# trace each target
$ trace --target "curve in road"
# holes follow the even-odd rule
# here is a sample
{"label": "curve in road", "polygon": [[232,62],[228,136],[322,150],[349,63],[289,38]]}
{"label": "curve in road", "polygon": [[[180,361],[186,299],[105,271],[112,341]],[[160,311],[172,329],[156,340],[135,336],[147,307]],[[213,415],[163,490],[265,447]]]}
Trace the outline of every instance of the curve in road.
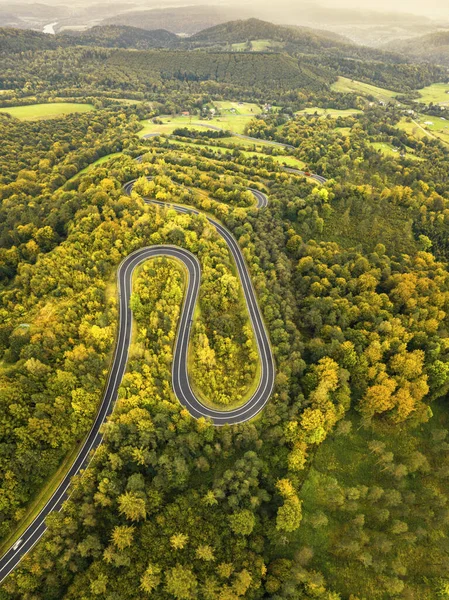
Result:
{"label": "curve in road", "polygon": [[[193,313],[197,300],[201,276],[201,268],[197,258],[184,249],[166,245],[139,249],[124,259],[118,268],[119,308],[119,321],[118,338],[105,392],[93,426],[76,459],[52,496],[21,537],[0,560],[0,584],[46,532],[45,518],[52,512],[61,510],[72,478],[88,465],[93,451],[101,444],[103,437],[100,431],[101,426],[113,410],[121,382],[126,369],[132,330],[132,315],[130,305],[133,271],[142,262],[158,256],[168,256],[182,261],[186,267],[189,275],[182,313],[175,345],[172,373],[173,390],[178,399],[194,418],[207,417],[217,426],[242,423],[256,416],[264,407],[270,398],[274,384],[275,368],[268,337],[243,255],[232,234],[220,223],[208,217],[209,222],[226,242],[235,261],[241,282],[248,310],[255,335],[261,363],[261,375],[257,389],[247,403],[230,411],[217,411],[202,404],[194,394],[190,385],[187,369],[187,357]],[[173,208],[181,213],[200,214],[196,209],[177,205],[170,205],[157,201],[146,200],[146,202]],[[261,208],[267,205],[267,196],[258,190],[251,190]],[[132,191],[134,181],[123,186],[127,194]]]}

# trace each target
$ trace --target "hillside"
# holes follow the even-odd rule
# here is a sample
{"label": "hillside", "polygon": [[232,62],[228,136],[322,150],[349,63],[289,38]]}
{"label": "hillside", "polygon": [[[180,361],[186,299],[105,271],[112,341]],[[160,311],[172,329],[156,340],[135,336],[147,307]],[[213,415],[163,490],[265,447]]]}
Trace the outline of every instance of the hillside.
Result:
{"label": "hillside", "polygon": [[284,89],[307,88],[317,90],[323,89],[332,81],[332,75],[325,70],[307,65],[299,65],[295,59],[284,54],[250,54],[177,51],[154,52],[129,52],[121,51],[113,54],[107,61],[108,68],[113,72],[126,72],[128,77],[143,80],[156,77],[166,80],[172,79],[184,82],[196,82],[215,81],[245,87]]}
{"label": "hillside", "polygon": [[168,48],[176,46],[179,42],[179,38],[174,34],[163,29],[150,31],[136,27],[113,25],[106,26],[97,26],[79,34],[68,32],[59,35],[58,38],[62,37],[64,41],[69,41],[79,45],[83,45],[107,47],[144,49],[157,48]]}
{"label": "hillside", "polygon": [[69,31],[55,35],[50,35],[29,30],[8,28],[0,28],[0,52],[7,52],[14,53],[27,51],[48,50],[73,46],[95,46],[107,48],[130,48],[142,50],[156,48],[171,48],[179,44],[179,39],[176,35],[164,30],[151,31],[127,26],[98,26],[81,33],[77,33]]}
{"label": "hillside", "polygon": [[449,66],[449,31],[440,31],[442,32],[433,33],[406,40],[397,40],[386,45],[386,49],[403,54],[413,60],[428,62]]}
{"label": "hillside", "polygon": [[344,43],[350,44],[349,40],[341,39],[332,34],[328,34],[324,31],[320,31],[303,28],[304,29],[286,27],[257,19],[242,20],[233,21],[218,25],[202,31],[192,36],[189,40],[194,43],[206,43],[210,44],[219,43],[227,43],[231,44],[245,42],[249,40],[267,39],[304,49],[316,49],[324,47],[330,47]]}
{"label": "hillside", "polygon": [[[326,31],[305,27],[276,25],[272,23],[256,19],[249,19],[227,22],[202,31],[192,36],[188,41],[192,47],[206,47],[218,50],[267,50],[284,51],[294,56],[311,55],[319,62],[325,56],[366,61],[373,61],[398,64],[405,61],[400,55],[390,52],[362,46],[355,44],[345,37]],[[335,64],[331,64],[331,68],[335,68]]]}

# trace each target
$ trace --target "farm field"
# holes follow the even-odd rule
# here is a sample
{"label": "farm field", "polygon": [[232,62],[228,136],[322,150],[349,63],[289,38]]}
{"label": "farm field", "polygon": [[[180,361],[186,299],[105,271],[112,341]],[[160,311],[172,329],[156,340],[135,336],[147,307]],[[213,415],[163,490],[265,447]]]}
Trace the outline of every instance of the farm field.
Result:
{"label": "farm field", "polygon": [[431,85],[424,88],[417,90],[421,96],[416,102],[429,104],[427,103],[433,102],[434,104],[447,105],[449,104],[449,83],[436,83]]}
{"label": "farm field", "polygon": [[294,114],[301,115],[310,115],[314,116],[316,115],[325,117],[329,116],[335,118],[341,116],[348,116],[358,114],[360,114],[364,111],[357,109],[339,109],[327,108],[311,107],[299,111]]}
{"label": "farm field", "polygon": [[388,102],[393,100],[398,93],[391,90],[384,89],[373,85],[357,81],[354,81],[345,77],[338,77],[338,81],[331,85],[331,90],[342,93],[355,93],[364,96],[372,96],[381,101]]}
{"label": "farm field", "polygon": [[68,114],[88,112],[94,110],[94,105],[89,104],[58,102],[56,103],[34,104],[32,105],[0,108],[0,112],[5,112],[21,120],[28,121],[54,118],[66,115]]}

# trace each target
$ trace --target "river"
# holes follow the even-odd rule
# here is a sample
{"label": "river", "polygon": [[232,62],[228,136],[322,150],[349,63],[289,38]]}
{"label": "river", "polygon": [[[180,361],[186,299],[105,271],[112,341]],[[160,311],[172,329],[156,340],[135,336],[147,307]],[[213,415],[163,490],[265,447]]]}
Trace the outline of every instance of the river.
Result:
{"label": "river", "polygon": [[52,34],[54,35],[55,33],[54,28],[57,24],[57,22],[52,22],[54,23],[50,23],[44,26],[43,31],[43,33]]}

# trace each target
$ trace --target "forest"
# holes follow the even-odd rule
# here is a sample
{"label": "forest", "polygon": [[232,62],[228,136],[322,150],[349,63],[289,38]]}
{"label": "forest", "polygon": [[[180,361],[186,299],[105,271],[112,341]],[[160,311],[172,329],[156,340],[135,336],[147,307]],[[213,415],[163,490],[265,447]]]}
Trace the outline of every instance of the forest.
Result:
{"label": "forest", "polygon": [[[134,323],[127,366],[114,411],[102,426],[103,441],[72,483],[63,509],[47,516],[47,533],[0,585],[0,600],[106,600],[154,598],[164,600],[368,600],[449,598],[449,460],[447,398],[449,387],[449,185],[447,144],[436,136],[412,134],[411,103],[383,102],[368,94],[333,90],[338,74],[404,93],[440,80],[439,66],[374,61],[372,56],[357,61],[316,49],[321,61],[286,53],[231,53],[202,50],[137,50],[92,46],[45,47],[28,31],[2,46],[2,109],[63,98],[91,104],[94,111],[26,122],[1,112],[0,245],[0,543],[2,555],[22,533],[90,431],[108,378],[118,328],[117,267],[133,250],[162,243],[187,249],[200,260],[202,278],[188,354],[189,377],[201,402],[225,411],[242,404],[257,384],[261,364],[234,259],[207,217],[226,225],[242,251],[270,339],[276,370],[274,393],[263,411],[247,422],[217,428],[205,418],[195,419],[179,403],[172,389],[173,354],[186,286],[186,270],[174,259],[160,258],[144,262],[134,273],[131,301]],[[188,122],[168,132],[142,138],[142,124],[188,113],[194,121],[221,101],[221,113],[245,112],[245,101],[259,104],[260,114],[248,114],[243,137],[228,129],[202,127]],[[257,209],[251,188],[267,195],[269,206]],[[169,204],[194,207],[199,214],[177,213]],[[337,115],[299,112],[316,108],[341,110]],[[233,40],[242,34],[231,27],[219,30]],[[307,175],[315,172],[326,179],[321,184]],[[131,193],[122,186],[135,179]]]}

